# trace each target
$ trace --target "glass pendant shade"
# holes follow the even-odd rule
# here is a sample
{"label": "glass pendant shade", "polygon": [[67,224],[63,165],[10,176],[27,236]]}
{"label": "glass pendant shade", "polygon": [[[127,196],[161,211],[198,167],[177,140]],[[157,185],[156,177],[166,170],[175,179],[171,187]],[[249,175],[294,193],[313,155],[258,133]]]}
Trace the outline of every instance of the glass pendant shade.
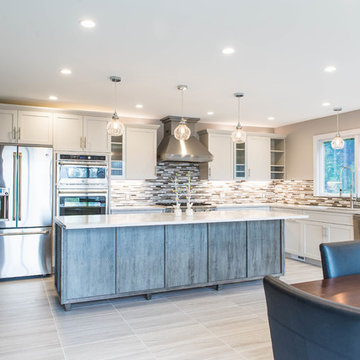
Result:
{"label": "glass pendant shade", "polygon": [[184,101],[183,96],[184,92],[188,89],[188,85],[178,85],[177,88],[181,93],[181,112],[182,116],[179,125],[175,128],[174,132],[174,136],[177,140],[181,141],[185,141],[189,139],[191,135],[191,131],[189,127],[186,125],[186,121],[183,116],[183,103]]}
{"label": "glass pendant shade", "polygon": [[122,79],[118,76],[110,76],[110,80],[114,83],[115,91],[115,110],[111,120],[107,123],[107,133],[111,136],[120,136],[124,134],[125,129],[124,125],[120,120],[116,110],[117,94],[117,85],[121,80]]}
{"label": "glass pendant shade", "polygon": [[331,142],[331,147],[336,150],[340,150],[344,148],[345,142],[344,144],[344,139],[340,136],[339,127],[339,113],[342,109],[341,107],[337,107],[333,110],[337,112],[337,131],[336,135]]}
{"label": "glass pendant shade", "polygon": [[242,129],[242,125],[241,127],[240,123],[239,123],[236,128],[232,133],[231,138],[232,136],[232,141],[235,143],[244,143],[246,139],[246,134]]}
{"label": "glass pendant shade", "polygon": [[339,132],[333,139],[331,142],[331,147],[336,150],[339,150],[344,148],[344,139],[340,136]]}
{"label": "glass pendant shade", "polygon": [[124,124],[120,121],[119,117],[116,112],[115,112],[112,117],[112,119],[108,122],[107,127],[107,131],[110,136],[119,136],[123,135],[125,129]]}
{"label": "glass pendant shade", "polygon": [[238,102],[238,122],[236,127],[234,131],[232,132],[231,137],[233,142],[238,144],[243,143],[245,142],[246,138],[246,134],[244,130],[242,130],[242,126],[240,122],[240,99],[245,95],[242,93],[234,93],[234,96],[237,98]]}
{"label": "glass pendant shade", "polygon": [[175,129],[174,131],[174,135],[177,140],[181,140],[185,141],[189,139],[191,134],[191,130],[189,128],[186,124],[186,121],[182,118],[179,124]]}

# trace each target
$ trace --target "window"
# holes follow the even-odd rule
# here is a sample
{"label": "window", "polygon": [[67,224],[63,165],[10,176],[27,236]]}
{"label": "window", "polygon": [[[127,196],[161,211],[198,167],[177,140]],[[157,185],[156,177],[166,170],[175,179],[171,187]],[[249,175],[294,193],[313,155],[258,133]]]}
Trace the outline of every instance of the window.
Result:
{"label": "window", "polygon": [[341,188],[343,196],[350,195],[351,182],[353,181],[353,193],[355,194],[359,188],[358,184],[359,160],[357,155],[359,151],[359,138],[360,132],[353,130],[354,131],[341,132],[345,142],[344,148],[340,150],[334,150],[331,146],[332,134],[323,135],[314,137],[314,163],[315,167],[314,176],[315,184],[314,191],[315,195],[322,196],[339,196]]}
{"label": "window", "polygon": [[111,176],[121,177],[124,175],[123,168],[123,136],[112,136],[111,139]]}

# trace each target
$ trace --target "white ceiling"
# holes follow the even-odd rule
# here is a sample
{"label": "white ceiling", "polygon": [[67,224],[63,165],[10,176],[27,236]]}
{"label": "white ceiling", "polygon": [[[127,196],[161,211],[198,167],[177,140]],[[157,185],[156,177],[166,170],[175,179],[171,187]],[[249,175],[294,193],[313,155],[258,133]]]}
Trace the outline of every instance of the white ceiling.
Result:
{"label": "white ceiling", "polygon": [[[342,105],[345,112],[360,108],[360,40],[360,1],[354,0],[149,0],[66,0],[59,1],[39,0],[2,0],[0,16],[0,98],[53,105],[47,98],[53,94],[59,97],[58,105],[70,108],[112,111],[114,104],[113,86],[108,79],[108,75],[120,75],[123,79],[119,88],[119,113],[125,116],[156,118],[180,113],[180,95],[176,88],[176,84],[187,84],[189,89],[185,96],[185,115],[199,117],[205,122],[235,123],[236,119],[236,101],[232,94],[237,91],[244,91],[242,122],[248,125],[272,127],[332,114],[332,106]],[[79,19],[93,18],[97,25],[95,29],[85,29],[79,26]],[[227,57],[220,51],[227,46],[235,47],[236,53]],[[72,69],[73,75],[63,76],[58,72],[63,66]],[[338,70],[334,73],[324,73],[323,67],[334,64]],[[325,108],[320,105],[327,100],[333,105]],[[134,109],[137,103],[144,104],[144,109]],[[216,115],[208,116],[207,111],[214,111]],[[273,115],[277,120],[266,120]]]}

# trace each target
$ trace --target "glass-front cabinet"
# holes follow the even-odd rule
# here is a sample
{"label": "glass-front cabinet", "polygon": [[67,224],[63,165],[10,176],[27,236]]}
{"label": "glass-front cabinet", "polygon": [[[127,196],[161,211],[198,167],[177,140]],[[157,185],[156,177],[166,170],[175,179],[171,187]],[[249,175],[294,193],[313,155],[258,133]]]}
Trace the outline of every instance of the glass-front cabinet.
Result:
{"label": "glass-front cabinet", "polygon": [[246,146],[245,143],[237,143],[239,144],[235,144],[235,178],[238,179],[245,179],[246,177],[246,161],[245,150]]}
{"label": "glass-front cabinet", "polygon": [[124,167],[123,146],[123,136],[112,136],[111,139],[111,176],[114,177],[123,177],[124,175]]}

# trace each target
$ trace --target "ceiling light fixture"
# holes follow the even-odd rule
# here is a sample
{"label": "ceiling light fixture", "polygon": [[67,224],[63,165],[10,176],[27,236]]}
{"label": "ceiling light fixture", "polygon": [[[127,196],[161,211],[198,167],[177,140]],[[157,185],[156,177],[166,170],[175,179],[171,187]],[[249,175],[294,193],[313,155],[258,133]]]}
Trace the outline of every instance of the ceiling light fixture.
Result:
{"label": "ceiling light fixture", "polygon": [[189,128],[186,124],[186,120],[183,115],[183,93],[188,89],[188,85],[178,85],[177,88],[181,93],[181,120],[178,126],[175,128],[174,133],[175,138],[180,141],[185,141],[189,139],[191,134],[191,130]]}
{"label": "ceiling light fixture", "polygon": [[322,106],[326,107],[331,105],[330,102],[324,102],[323,101]]}
{"label": "ceiling light fixture", "polygon": [[71,69],[65,68],[63,69],[62,70],[61,68],[60,73],[64,75],[68,75],[72,74],[72,73]]}
{"label": "ceiling light fixture", "polygon": [[234,48],[230,47],[225,47],[222,51],[222,53],[226,55],[230,55],[234,53],[235,52]]}
{"label": "ceiling light fixture", "polygon": [[339,112],[343,111],[341,107],[337,107],[333,109],[336,113],[337,121],[337,131],[336,135],[331,142],[331,147],[336,150],[339,150],[344,148],[344,139],[340,136],[339,129]]}
{"label": "ceiling light fixture", "polygon": [[139,109],[142,109],[143,107],[143,105],[141,104],[137,104],[135,107]]}
{"label": "ceiling light fixture", "polygon": [[52,95],[48,97],[48,99],[54,101],[58,100],[58,97],[54,95]]}
{"label": "ceiling light fixture", "polygon": [[209,116],[214,115],[214,112],[210,111],[206,113],[208,114],[206,115],[211,115]]}
{"label": "ceiling light fixture", "polygon": [[114,113],[111,120],[108,122],[107,127],[107,131],[110,136],[122,136],[125,130],[124,124],[121,122],[117,113],[116,107],[117,99],[117,86],[121,79],[119,76],[110,76],[110,80],[114,83],[115,89],[115,108]]}
{"label": "ceiling light fixture", "polygon": [[93,28],[97,25],[96,24],[93,20],[89,19],[85,19],[81,21],[80,20],[80,25],[85,28]]}
{"label": "ceiling light fixture", "polygon": [[275,120],[275,117],[270,116],[271,117],[269,117],[266,119],[270,121]]}
{"label": "ceiling light fixture", "polygon": [[244,95],[244,93],[234,93],[234,95],[237,99],[238,101],[238,122],[236,128],[233,132],[231,136],[234,143],[244,143],[246,138],[246,133],[242,130],[242,126],[240,122],[240,100]]}
{"label": "ceiling light fixture", "polygon": [[324,71],[327,72],[335,72],[336,71],[336,67],[334,66],[329,66],[325,67]]}

